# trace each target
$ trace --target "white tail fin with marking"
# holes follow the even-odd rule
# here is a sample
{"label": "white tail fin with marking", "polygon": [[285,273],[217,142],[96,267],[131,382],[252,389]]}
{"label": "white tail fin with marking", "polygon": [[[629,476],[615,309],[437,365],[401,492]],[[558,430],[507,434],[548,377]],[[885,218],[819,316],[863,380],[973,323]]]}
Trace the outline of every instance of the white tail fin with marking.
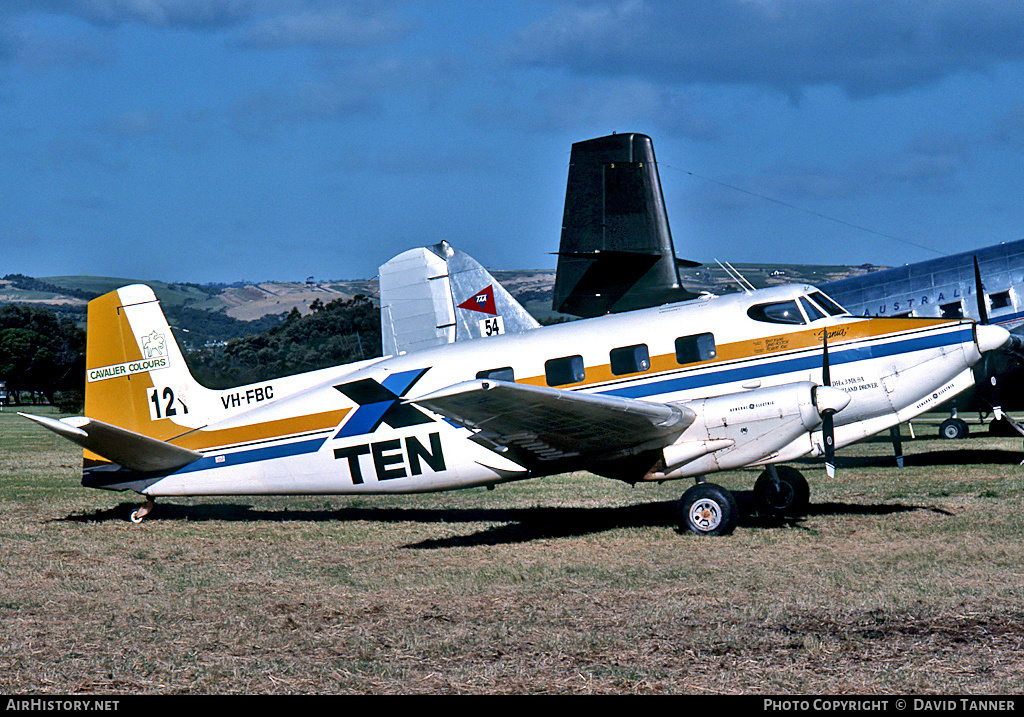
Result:
{"label": "white tail fin with marking", "polygon": [[397,256],[380,267],[380,287],[383,354],[390,355],[505,333],[517,333],[539,327],[538,322],[474,259],[444,242],[436,245],[409,250]]}

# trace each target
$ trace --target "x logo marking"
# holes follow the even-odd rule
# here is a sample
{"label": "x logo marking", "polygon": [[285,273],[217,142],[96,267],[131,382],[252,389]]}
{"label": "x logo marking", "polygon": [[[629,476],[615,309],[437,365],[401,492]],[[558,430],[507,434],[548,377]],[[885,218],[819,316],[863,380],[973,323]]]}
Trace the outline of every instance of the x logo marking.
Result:
{"label": "x logo marking", "polygon": [[404,403],[400,400],[409,390],[429,369],[427,367],[390,375],[381,383],[373,379],[362,379],[338,385],[334,387],[359,406],[334,438],[341,438],[372,433],[383,423],[393,428],[398,428],[435,422],[416,407]]}

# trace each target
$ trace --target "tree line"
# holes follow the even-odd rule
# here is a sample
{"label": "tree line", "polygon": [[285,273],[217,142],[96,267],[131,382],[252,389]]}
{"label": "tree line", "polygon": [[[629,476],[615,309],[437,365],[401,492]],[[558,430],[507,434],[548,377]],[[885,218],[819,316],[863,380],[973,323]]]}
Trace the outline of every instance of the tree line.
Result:
{"label": "tree line", "polygon": [[[296,308],[290,314],[271,317],[249,324],[251,334],[237,337],[239,321],[217,314],[188,308],[168,310],[168,319],[176,329],[175,338],[188,337],[181,343],[189,369],[200,383],[211,388],[226,388],[380,356],[381,348],[379,309],[369,298],[359,295],[349,300],[335,300],[325,304],[318,298],[304,317]],[[86,332],[72,319],[45,309],[12,304],[0,306],[0,381],[5,381],[14,403],[26,393],[33,397],[39,396],[69,412],[80,412],[84,394]]]}
{"label": "tree line", "polygon": [[0,305],[0,380],[5,382],[8,395],[7,403],[19,403],[23,393],[28,393],[32,402],[40,395],[49,403],[58,403],[58,394],[69,394],[59,397],[73,405],[80,403],[84,388],[85,358],[85,332],[69,317],[61,317],[49,310],[19,305]]}
{"label": "tree line", "polygon": [[[318,298],[310,305],[311,313],[304,316],[295,309],[289,314],[267,315],[253,321],[241,321],[221,312],[206,311],[174,303],[162,307],[189,366],[198,381],[212,388],[226,388],[380,356],[381,340],[378,308],[367,296],[359,295],[350,300],[336,300],[326,304]],[[61,306],[55,311],[28,305],[0,304],[0,385],[6,384],[7,403],[46,401],[68,412],[80,412],[84,398],[86,308],[82,306]],[[58,293],[91,301],[97,293],[61,287],[33,277],[9,273],[2,278],[22,290]],[[208,285],[172,284],[168,288],[194,287],[209,295],[223,291],[223,286]],[[0,390],[0,404],[6,399]]]}
{"label": "tree line", "polygon": [[349,300],[337,299],[325,304],[318,298],[310,306],[311,313],[304,316],[296,309],[292,309],[281,324],[263,332],[229,340],[222,346],[204,348],[187,354],[186,359],[196,379],[210,388],[227,388],[381,356],[381,338],[379,309],[370,299],[360,294]]}

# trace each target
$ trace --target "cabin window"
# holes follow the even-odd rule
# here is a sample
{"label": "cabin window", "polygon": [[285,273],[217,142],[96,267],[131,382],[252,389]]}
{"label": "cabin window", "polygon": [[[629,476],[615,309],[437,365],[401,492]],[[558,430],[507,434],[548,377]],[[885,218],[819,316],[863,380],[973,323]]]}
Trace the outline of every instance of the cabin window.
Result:
{"label": "cabin window", "polygon": [[989,299],[991,303],[991,307],[993,310],[1011,307],[1012,305],[1009,291],[1005,291],[992,294],[989,295]]}
{"label": "cabin window", "polygon": [[703,334],[681,337],[675,339],[675,352],[677,364],[683,365],[713,359],[717,356],[714,334],[708,333]]}
{"label": "cabin window", "polygon": [[957,319],[963,318],[962,302],[959,301],[940,305],[942,318]]}
{"label": "cabin window", "polygon": [[809,321],[812,322],[825,318],[825,314],[805,297],[800,297],[800,302]]}
{"label": "cabin window", "polygon": [[611,370],[614,376],[641,372],[650,368],[650,361],[648,347],[644,344],[618,348],[611,350],[610,355]]}
{"label": "cabin window", "polygon": [[812,292],[809,297],[832,316],[846,315],[847,311],[830,298],[821,292]]}
{"label": "cabin window", "polygon": [[754,320],[771,323],[790,324],[804,324],[805,322],[795,300],[786,301],[755,305],[748,309],[748,316]]}
{"label": "cabin window", "polygon": [[478,372],[475,377],[478,379],[490,379],[511,382],[515,381],[513,368],[509,367],[503,367],[501,368],[491,369]]}
{"label": "cabin window", "polygon": [[556,386],[582,382],[585,378],[584,362],[581,356],[576,355],[547,360],[545,364],[545,371],[546,381],[549,386]]}

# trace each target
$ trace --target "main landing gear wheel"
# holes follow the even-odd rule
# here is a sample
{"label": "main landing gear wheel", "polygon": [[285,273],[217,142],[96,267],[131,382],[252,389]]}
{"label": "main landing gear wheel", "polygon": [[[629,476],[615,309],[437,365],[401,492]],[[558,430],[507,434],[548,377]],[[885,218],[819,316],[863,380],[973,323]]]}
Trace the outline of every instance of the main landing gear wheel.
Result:
{"label": "main landing gear wheel", "polygon": [[153,500],[149,499],[143,506],[131,513],[130,518],[131,522],[135,524],[141,523],[146,516],[154,509],[155,504]]}
{"label": "main landing gear wheel", "polygon": [[809,486],[804,476],[797,470],[788,466],[771,466],[761,473],[754,486],[754,496],[759,512],[785,516],[797,516],[806,514],[809,503]]}
{"label": "main landing gear wheel", "polygon": [[969,428],[967,423],[961,419],[957,418],[949,418],[942,422],[940,426],[939,434],[942,438],[949,439],[955,439],[966,438],[969,433]]}
{"label": "main landing gear wheel", "polygon": [[680,500],[679,507],[679,530],[686,530],[699,535],[723,536],[733,533],[738,521],[738,510],[736,502],[731,493],[718,485],[710,483],[699,483],[686,491]]}

